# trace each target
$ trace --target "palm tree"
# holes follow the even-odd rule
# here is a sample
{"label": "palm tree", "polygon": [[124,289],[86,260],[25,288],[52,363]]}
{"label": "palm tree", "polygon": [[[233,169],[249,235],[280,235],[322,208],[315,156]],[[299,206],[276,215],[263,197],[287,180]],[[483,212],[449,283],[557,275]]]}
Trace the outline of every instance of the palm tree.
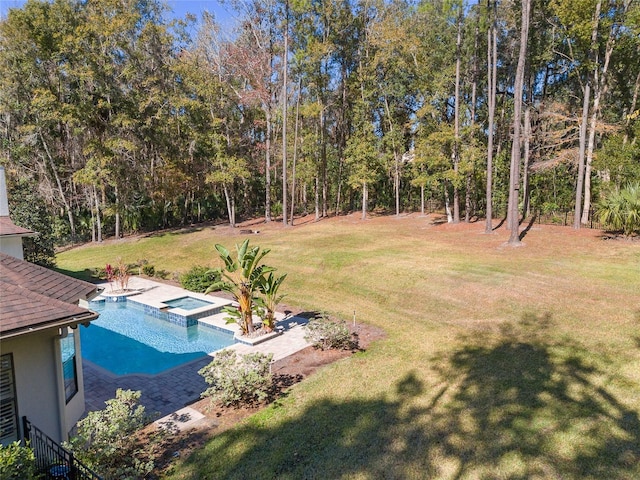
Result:
{"label": "palm tree", "polygon": [[278,303],[284,298],[285,294],[279,295],[278,294],[279,289],[287,274],[278,277],[274,276],[272,272],[263,277],[259,285],[259,289],[263,296],[263,297],[258,298],[258,304],[266,310],[263,321],[263,324],[266,330],[273,331],[275,327],[275,317],[274,313]]}
{"label": "palm tree", "polygon": [[229,314],[228,321],[239,323],[243,335],[252,334],[255,330],[253,324],[253,315],[255,294],[263,281],[263,276],[276,269],[260,264],[263,257],[269,253],[269,249],[260,250],[257,246],[249,248],[249,238],[241,244],[236,246],[236,255],[233,259],[230,253],[221,243],[214,246],[224,263],[224,268],[220,269],[221,280],[210,286],[205,293],[221,290],[230,293],[238,304],[238,308],[225,307],[225,311]]}
{"label": "palm tree", "polygon": [[614,229],[623,231],[625,235],[629,236],[635,233],[640,235],[640,181],[633,183],[629,183],[624,189],[611,192],[608,196],[603,199],[598,208],[599,216],[601,222],[609,225]]}

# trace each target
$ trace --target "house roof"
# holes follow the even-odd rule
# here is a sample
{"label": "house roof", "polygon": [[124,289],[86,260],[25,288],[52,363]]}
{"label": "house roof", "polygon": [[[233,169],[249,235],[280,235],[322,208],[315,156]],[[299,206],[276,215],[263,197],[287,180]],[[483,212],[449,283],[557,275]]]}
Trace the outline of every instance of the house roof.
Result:
{"label": "house roof", "polygon": [[18,236],[22,237],[29,236],[33,236],[37,235],[37,233],[25,228],[15,225],[12,221],[9,216],[2,215],[0,218],[0,236]]}
{"label": "house roof", "polygon": [[7,338],[42,329],[72,325],[89,321],[97,317],[96,313],[76,305],[80,299],[89,299],[97,293],[97,286],[4,254],[0,252],[0,338]]}

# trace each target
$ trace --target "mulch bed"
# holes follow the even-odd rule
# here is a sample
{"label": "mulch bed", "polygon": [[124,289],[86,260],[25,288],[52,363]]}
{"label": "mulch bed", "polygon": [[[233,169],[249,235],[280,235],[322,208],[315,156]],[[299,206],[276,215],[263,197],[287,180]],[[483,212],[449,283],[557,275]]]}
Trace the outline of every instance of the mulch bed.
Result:
{"label": "mulch bed", "polygon": [[341,359],[346,358],[359,351],[364,351],[372,342],[385,337],[384,331],[376,327],[365,324],[350,325],[351,330],[357,332],[358,348],[353,350],[321,350],[311,346],[275,362],[272,366],[272,372],[274,376],[274,383],[269,400],[261,404],[224,407],[216,404],[212,404],[210,399],[200,399],[189,406],[205,415],[207,422],[201,422],[199,427],[182,433],[168,439],[162,446],[164,453],[156,463],[158,474],[167,468],[176,457],[187,457],[191,451],[200,447],[214,436],[219,434],[235,426],[244,419],[258,411],[285,394],[287,389],[303,380],[325,366]]}

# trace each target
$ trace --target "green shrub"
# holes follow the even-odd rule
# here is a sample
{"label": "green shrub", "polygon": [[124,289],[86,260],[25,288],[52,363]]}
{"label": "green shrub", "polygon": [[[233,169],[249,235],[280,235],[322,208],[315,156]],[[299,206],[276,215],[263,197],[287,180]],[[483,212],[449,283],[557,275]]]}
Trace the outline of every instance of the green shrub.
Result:
{"label": "green shrub", "polygon": [[0,445],[0,478],[4,480],[30,480],[40,478],[36,473],[36,466],[34,452],[29,446],[22,446],[20,442],[14,442],[6,446]]}
{"label": "green shrub", "polygon": [[146,264],[142,266],[142,273],[147,276],[152,277],[155,275],[155,267],[152,265]]}
{"label": "green shrub", "polygon": [[315,347],[323,350],[328,349],[341,349],[345,350],[357,348],[358,344],[356,335],[352,335],[344,321],[330,319],[327,315],[324,314],[309,321],[305,328],[306,333],[304,338],[311,343]]}
{"label": "green shrub", "polygon": [[202,395],[202,397],[210,397],[213,401],[221,402],[224,406],[243,404],[250,404],[263,401],[268,395],[268,391],[272,382],[272,376],[270,372],[270,364],[273,358],[272,354],[267,355],[260,353],[255,353],[238,356],[234,350],[227,349],[217,352],[212,362],[198,372],[210,386]]}
{"label": "green shrub", "polygon": [[210,286],[219,281],[221,277],[219,271],[205,266],[194,266],[187,272],[180,276],[180,283],[182,287],[188,290],[200,293],[205,292]]}
{"label": "green shrub", "polygon": [[92,276],[99,279],[104,280],[108,279],[107,278],[106,268],[104,267],[95,267],[92,271]]}
{"label": "green shrub", "polygon": [[171,276],[169,272],[165,270],[161,269],[157,270],[155,270],[154,275],[156,278],[165,279],[169,278]]}
{"label": "green shrub", "polygon": [[144,438],[140,430],[152,419],[146,414],[144,406],[139,405],[140,391],[117,389],[115,398],[107,401],[105,410],[91,412],[77,424],[77,435],[65,444],[82,462],[106,478],[143,478],[151,472],[155,465],[155,455],[154,450],[161,438],[150,436]]}

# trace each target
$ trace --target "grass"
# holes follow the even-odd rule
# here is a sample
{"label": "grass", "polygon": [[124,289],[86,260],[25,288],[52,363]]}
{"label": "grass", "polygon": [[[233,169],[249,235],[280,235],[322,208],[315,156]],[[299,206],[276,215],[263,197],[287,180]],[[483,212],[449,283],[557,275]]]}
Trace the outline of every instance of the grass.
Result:
{"label": "grass", "polygon": [[[213,440],[190,457],[181,459],[166,477],[173,479],[227,478],[458,479],[631,479],[640,478],[640,248],[637,243],[604,241],[592,234],[559,227],[536,227],[527,233],[524,248],[506,248],[507,232],[483,236],[483,225],[431,227],[427,218],[377,219],[361,222],[345,217],[289,229],[264,226],[252,242],[272,250],[265,260],[287,274],[286,303],[324,312],[381,326],[388,336],[362,353],[329,366],[294,387],[287,397]],[[223,229],[205,229],[185,234],[169,234],[71,250],[58,255],[59,268],[74,273],[113,262],[120,255],[129,263],[145,258],[158,269],[179,273],[197,264],[217,265],[213,245],[219,242],[231,247],[243,239]]]}

